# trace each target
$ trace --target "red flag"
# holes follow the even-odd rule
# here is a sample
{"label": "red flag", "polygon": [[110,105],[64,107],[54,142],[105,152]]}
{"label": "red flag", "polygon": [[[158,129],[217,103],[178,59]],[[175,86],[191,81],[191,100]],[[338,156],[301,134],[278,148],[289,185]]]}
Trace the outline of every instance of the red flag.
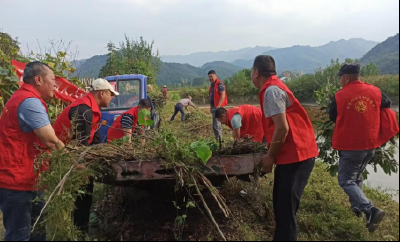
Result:
{"label": "red flag", "polygon": [[[56,87],[55,96],[56,98],[66,102],[72,102],[81,97],[85,95],[86,93],[85,91],[79,88],[66,79],[62,77],[56,76]],[[12,65],[13,65],[15,69],[14,70],[20,80],[18,83],[21,87],[23,83],[22,79],[23,75],[23,74],[26,64],[13,60],[12,61]]]}

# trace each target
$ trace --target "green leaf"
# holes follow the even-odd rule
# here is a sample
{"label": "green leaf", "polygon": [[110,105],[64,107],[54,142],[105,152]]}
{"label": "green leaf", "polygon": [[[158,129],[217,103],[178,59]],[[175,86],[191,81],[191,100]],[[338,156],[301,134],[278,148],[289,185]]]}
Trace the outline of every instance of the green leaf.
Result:
{"label": "green leaf", "polygon": [[144,126],[150,127],[148,126],[153,126],[154,125],[154,121],[150,119],[146,120],[146,125]]}
{"label": "green leaf", "polygon": [[195,153],[196,151],[197,156],[202,160],[204,164],[207,164],[208,160],[212,157],[212,151],[208,148],[210,147],[204,146],[196,148]]}
{"label": "green leaf", "polygon": [[213,142],[210,142],[206,145],[208,145],[212,152],[216,152],[219,148],[219,145]]}
{"label": "green leaf", "polygon": [[191,148],[194,150],[198,157],[199,158],[203,161],[204,164],[207,164],[208,160],[212,157],[212,152],[208,144],[204,140],[200,140],[191,144]]}
{"label": "green leaf", "polygon": [[143,110],[139,112],[138,117],[138,121],[139,125],[147,127],[152,126],[154,123],[154,121],[150,119],[151,113],[149,110],[145,109],[143,109]]}
{"label": "green leaf", "polygon": [[7,76],[8,75],[10,71],[7,69],[3,69],[1,66],[0,68],[0,75]]}
{"label": "green leaf", "polygon": [[175,222],[176,225],[178,226],[182,226],[184,222],[184,220],[181,216],[177,216],[179,217],[176,217]]}
{"label": "green leaf", "polygon": [[129,136],[125,136],[121,139],[122,143],[129,143],[130,139]]}
{"label": "green leaf", "polygon": [[188,202],[186,206],[186,208],[196,208],[196,206],[194,202]]}
{"label": "green leaf", "polygon": [[138,121],[139,125],[145,125],[146,123],[146,118],[150,116],[150,114],[151,114],[149,110],[145,109],[144,109],[140,111],[138,115]]}

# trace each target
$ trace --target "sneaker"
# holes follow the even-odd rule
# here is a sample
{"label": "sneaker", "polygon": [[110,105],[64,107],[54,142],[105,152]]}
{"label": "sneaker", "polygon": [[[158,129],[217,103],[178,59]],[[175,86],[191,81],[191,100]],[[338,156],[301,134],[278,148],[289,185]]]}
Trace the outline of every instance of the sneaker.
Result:
{"label": "sneaker", "polygon": [[387,214],[383,211],[373,207],[370,214],[367,214],[367,227],[370,233],[374,233],[378,228],[380,224],[383,220],[386,215]]}

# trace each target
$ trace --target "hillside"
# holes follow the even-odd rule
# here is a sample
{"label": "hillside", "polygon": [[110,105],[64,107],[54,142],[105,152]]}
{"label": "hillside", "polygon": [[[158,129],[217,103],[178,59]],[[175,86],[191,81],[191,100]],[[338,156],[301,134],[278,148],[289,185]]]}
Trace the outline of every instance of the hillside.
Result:
{"label": "hillside", "polygon": [[[352,39],[348,40],[340,40],[335,42],[331,42],[325,45],[317,47],[305,46],[296,46],[268,51],[261,54],[273,56],[277,63],[277,68],[279,73],[287,70],[295,72],[303,71],[305,73],[312,73],[317,69],[328,66],[332,59],[338,59],[343,62],[347,58],[358,59],[374,47],[378,42],[368,41],[362,39]],[[253,61],[252,59],[248,60],[242,60],[235,60],[232,64],[238,65],[244,68],[251,68]]]}
{"label": "hillside", "polygon": [[241,70],[243,68],[224,62],[213,62],[211,63],[207,63],[200,68],[192,66],[188,64],[170,63],[163,63],[160,70],[157,80],[159,85],[169,85],[169,86],[182,83],[182,80],[186,80],[191,84],[195,79],[200,80],[198,83],[194,83],[194,85],[202,85],[203,80],[207,80],[207,75],[208,71],[213,70],[217,72],[219,79],[223,80],[230,77],[234,74]]}
{"label": "hillside", "polygon": [[[201,67],[195,67],[191,65],[187,64],[171,63],[162,63],[157,79],[159,85],[172,85],[181,84],[183,80],[187,80],[190,84],[196,79],[203,79],[193,85],[202,85],[203,81],[207,79],[207,74],[209,70],[216,70],[218,74],[219,78],[223,80],[231,76],[239,71],[244,68],[228,63],[224,62],[210,62],[212,63],[207,63]],[[101,69],[105,64],[108,57],[107,55],[98,55],[86,60],[82,60],[74,62],[73,64],[76,68],[75,76],[82,78],[98,78]]]}
{"label": "hillside", "polygon": [[214,52],[203,52],[195,53],[188,55],[164,56],[162,56],[162,61],[165,62],[174,63],[189,64],[193,66],[200,67],[207,63],[218,61],[231,62],[240,59],[253,59],[261,53],[271,50],[276,49],[272,47],[265,47],[257,46],[253,48],[245,48],[237,50],[226,51]]}
{"label": "hillside", "polygon": [[73,62],[72,65],[77,69],[75,73],[76,78],[77,77],[84,78],[97,78],[99,75],[101,68],[106,64],[108,57],[108,55],[97,55],[89,59],[77,61]]}
{"label": "hillside", "polygon": [[[163,62],[158,77],[159,85],[172,85],[182,83],[182,78],[191,82],[199,78],[206,78],[208,70],[215,69],[221,79],[225,79],[231,76],[238,71],[245,68],[251,68],[255,57],[260,54],[267,54],[275,57],[277,64],[278,73],[288,70],[295,72],[314,73],[315,70],[330,64],[331,60],[339,58],[342,61],[347,58],[359,59],[375,46],[377,42],[368,41],[361,39],[352,39],[333,42],[318,47],[304,46],[294,46],[289,48],[275,49],[271,47],[257,47],[231,51],[196,53],[186,56],[165,56],[161,58]],[[107,60],[108,55],[98,55],[86,60],[78,61],[73,64],[77,67],[76,76],[83,78],[86,77],[98,77],[100,70],[105,64]],[[203,82],[198,80],[197,85]]]}
{"label": "hillside", "polygon": [[399,34],[389,38],[385,41],[375,47],[370,51],[361,59],[361,63],[368,64],[372,62],[376,64],[381,72],[381,74],[388,74],[399,75]]}

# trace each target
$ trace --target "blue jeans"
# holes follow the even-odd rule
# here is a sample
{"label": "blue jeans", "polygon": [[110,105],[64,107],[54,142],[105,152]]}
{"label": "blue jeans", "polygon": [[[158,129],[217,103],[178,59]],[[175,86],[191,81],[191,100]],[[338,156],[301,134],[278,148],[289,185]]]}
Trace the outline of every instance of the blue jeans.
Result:
{"label": "blue jeans", "polygon": [[213,123],[213,128],[214,134],[216,138],[217,141],[219,141],[220,137],[222,141],[222,126],[221,124],[216,117],[216,113],[217,109],[214,107],[212,107]]}
{"label": "blue jeans", "polygon": [[349,197],[352,208],[353,211],[362,212],[368,215],[374,206],[372,202],[368,199],[363,191],[363,175],[369,163],[375,155],[375,150],[367,150],[363,151],[340,151],[339,170],[338,180],[341,187]]}
{"label": "blue jeans", "polygon": [[3,214],[3,221],[6,232],[4,241],[45,241],[46,237],[44,229],[40,228],[40,223],[38,224],[34,234],[31,235],[32,226],[35,222],[45,204],[42,200],[33,202],[33,201],[41,196],[40,192],[28,192],[11,190],[0,188],[0,208]]}
{"label": "blue jeans", "polygon": [[184,122],[185,120],[185,113],[183,107],[184,106],[180,103],[179,103],[175,105],[175,110],[174,114],[171,119],[170,121],[174,121],[176,116],[179,112],[182,114],[181,121]]}

